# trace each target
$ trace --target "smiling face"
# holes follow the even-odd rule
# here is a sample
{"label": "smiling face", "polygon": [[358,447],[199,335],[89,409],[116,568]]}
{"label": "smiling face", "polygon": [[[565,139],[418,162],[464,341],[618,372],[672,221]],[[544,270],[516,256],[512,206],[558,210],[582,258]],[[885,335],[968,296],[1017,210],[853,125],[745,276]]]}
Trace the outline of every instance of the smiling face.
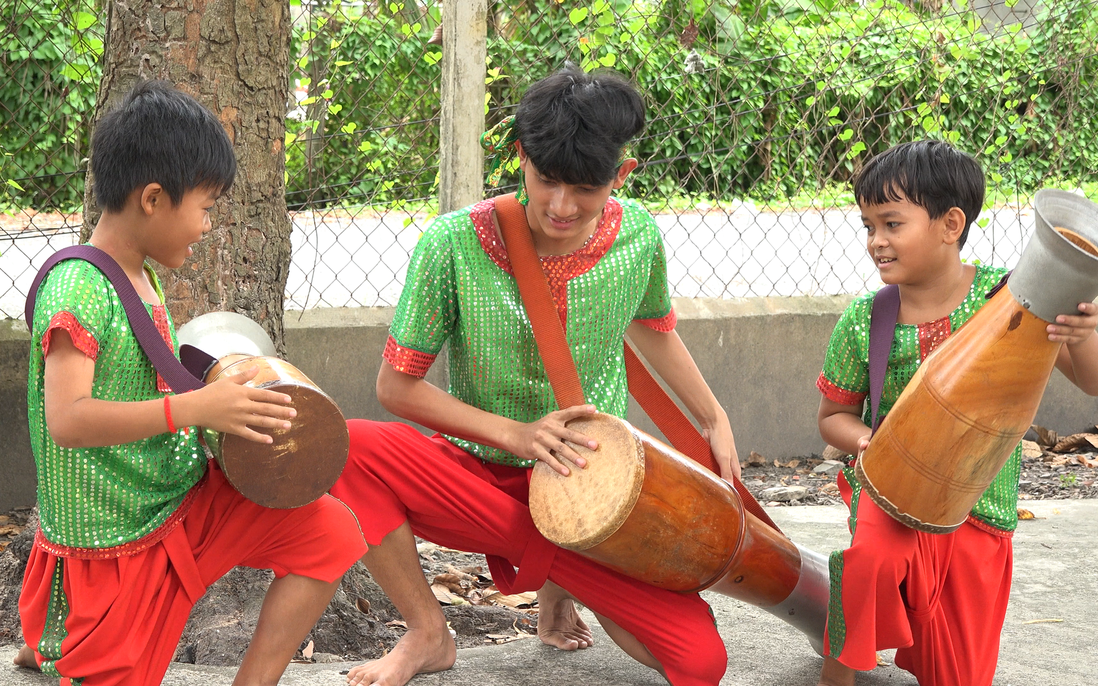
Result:
{"label": "smiling face", "polygon": [[935,277],[942,270],[956,261],[959,250],[957,240],[964,225],[964,212],[954,207],[941,218],[932,219],[926,209],[908,200],[900,194],[900,200],[876,204],[860,204],[863,224],[866,230],[867,251],[874,262],[884,284],[916,285]]}
{"label": "smiling face", "polygon": [[144,254],[168,268],[178,268],[193,252],[191,245],[199,242],[212,227],[209,212],[220,195],[220,191],[207,187],[200,187],[186,191],[180,204],[173,206],[166,192],[157,184],[149,184],[142,195],[142,205],[151,221],[142,239]]}
{"label": "smiling face", "polygon": [[626,178],[636,165],[636,161],[631,159],[624,161],[612,182],[599,186],[563,183],[543,176],[519,147],[520,167],[524,174],[526,190],[529,197],[525,212],[533,234],[535,246],[540,254],[567,254],[579,249],[595,231],[607,201],[612,191],[622,187]]}

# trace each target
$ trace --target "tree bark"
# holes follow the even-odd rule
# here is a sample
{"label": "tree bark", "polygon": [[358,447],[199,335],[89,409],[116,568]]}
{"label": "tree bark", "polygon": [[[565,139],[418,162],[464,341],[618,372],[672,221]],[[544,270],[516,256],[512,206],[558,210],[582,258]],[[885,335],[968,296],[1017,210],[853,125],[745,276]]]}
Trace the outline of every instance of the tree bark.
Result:
{"label": "tree bark", "polygon": [[[218,201],[210,216],[214,227],[182,268],[172,271],[156,267],[177,326],[206,311],[237,311],[262,324],[283,353],[283,300],[290,259],[290,223],[284,195],[284,141],[288,94],[288,54],[290,19],[288,0],[113,0],[107,4],[106,37],[103,56],[103,77],[98,94],[94,122],[118,102],[140,78],[165,79],[209,108],[218,117],[232,141],[239,166],[234,186]],[[94,203],[94,179],[89,171],[86,187],[84,223],[81,238],[86,241],[100,214]]]}

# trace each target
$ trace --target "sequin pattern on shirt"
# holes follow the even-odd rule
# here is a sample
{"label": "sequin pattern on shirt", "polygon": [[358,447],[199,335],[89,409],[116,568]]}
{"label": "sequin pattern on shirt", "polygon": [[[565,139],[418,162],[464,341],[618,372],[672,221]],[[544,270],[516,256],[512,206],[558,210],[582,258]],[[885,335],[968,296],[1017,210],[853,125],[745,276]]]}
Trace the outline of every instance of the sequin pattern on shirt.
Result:
{"label": "sequin pattern on shirt", "polygon": [[[50,542],[67,548],[73,556],[95,557],[101,549],[125,550],[124,545],[154,532],[169,519],[204,472],[207,461],[194,432],[165,433],[122,445],[86,448],[64,448],[54,443],[45,425],[43,337],[58,313],[69,313],[98,345],[91,396],[102,400],[128,402],[159,399],[164,395],[157,387],[157,375],[130,329],[123,307],[113,287],[96,267],[82,260],[71,259],[54,266],[42,284],[36,301],[28,379],[28,415],[31,440],[37,467],[41,533]],[[173,349],[177,347],[169,314],[161,307]],[[156,291],[162,292],[154,274],[148,271]],[[145,304],[152,317],[153,306]]]}
{"label": "sequin pattern on shirt", "polygon": [[[985,296],[999,281],[1007,270],[980,265],[976,267],[976,275],[967,297],[948,317],[917,325],[897,324],[880,402],[880,415],[882,419],[895,403],[923,360],[954,331],[970,319],[986,301]],[[823,370],[816,384],[825,397],[842,404],[855,405],[862,403],[869,389],[868,368],[869,334],[873,292],[854,300],[841,315],[830,339]],[[1013,531],[1017,525],[1017,497],[1021,463],[1021,447],[1020,443],[972,510],[972,517],[1002,532]],[[871,419],[871,409],[866,402],[863,412],[863,421],[868,425]]]}
{"label": "sequin pattern on shirt", "polygon": [[[491,413],[524,422],[534,421],[557,408],[504,248],[490,219],[495,202],[488,200],[439,218],[424,234],[414,252],[390,333],[393,341],[385,358],[392,363],[412,350],[433,357],[448,343],[450,392],[463,401]],[[661,237],[652,217],[636,202],[610,198],[597,229],[585,246],[572,254],[543,259],[587,400],[606,413],[623,416],[628,406],[622,342],[626,328],[634,320],[664,320],[673,316],[666,278],[666,262]],[[533,465],[501,450],[452,437],[456,444],[487,461],[524,466]]]}

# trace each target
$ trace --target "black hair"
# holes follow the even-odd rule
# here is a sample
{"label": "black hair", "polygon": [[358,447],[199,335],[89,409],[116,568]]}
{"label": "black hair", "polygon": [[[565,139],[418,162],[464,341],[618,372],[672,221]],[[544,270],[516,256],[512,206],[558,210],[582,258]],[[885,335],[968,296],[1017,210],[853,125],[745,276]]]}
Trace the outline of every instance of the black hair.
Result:
{"label": "black hair", "polygon": [[174,206],[179,206],[186,192],[199,187],[209,187],[221,192],[232,186],[236,171],[236,161],[228,135],[213,114],[192,97],[178,90],[165,81],[148,80],[136,84],[117,107],[101,118],[92,137],[91,167],[96,201],[102,209],[117,212],[122,210],[131,192],[150,183],[159,183],[165,190]]}
{"label": "black hair", "polygon": [[515,131],[526,155],[541,174],[550,179],[572,185],[604,186],[613,180],[621,163],[620,156],[623,146],[645,127],[645,107],[640,95],[630,82],[612,71],[586,73],[570,64],[557,72],[534,83],[521,98],[515,117]]}
{"label": "black hair", "polygon": [[931,219],[938,219],[954,207],[960,208],[965,214],[965,227],[959,239],[959,248],[964,246],[969,230],[982,208],[985,195],[985,177],[979,163],[971,156],[942,141],[922,140],[897,145],[875,156],[862,168],[854,182],[854,194],[859,203],[874,205],[898,201],[903,197],[926,210]]}

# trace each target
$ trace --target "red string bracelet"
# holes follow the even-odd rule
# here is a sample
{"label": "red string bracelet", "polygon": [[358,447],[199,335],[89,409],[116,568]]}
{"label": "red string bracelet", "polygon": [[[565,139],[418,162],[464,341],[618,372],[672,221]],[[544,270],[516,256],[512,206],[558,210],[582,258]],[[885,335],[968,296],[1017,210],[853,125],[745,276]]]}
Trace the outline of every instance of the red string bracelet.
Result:
{"label": "red string bracelet", "polygon": [[173,434],[177,432],[177,430],[173,422],[170,405],[170,395],[164,395],[164,411],[167,423],[168,432]]}

